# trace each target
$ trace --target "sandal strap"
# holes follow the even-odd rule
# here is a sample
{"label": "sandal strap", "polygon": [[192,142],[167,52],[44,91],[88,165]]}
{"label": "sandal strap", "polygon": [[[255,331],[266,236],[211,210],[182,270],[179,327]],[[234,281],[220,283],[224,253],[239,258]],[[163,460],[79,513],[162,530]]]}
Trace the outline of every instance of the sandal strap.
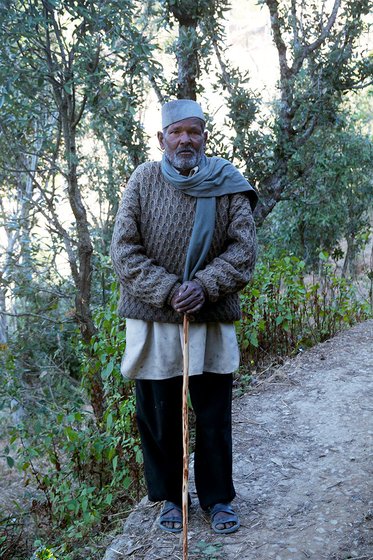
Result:
{"label": "sandal strap", "polygon": [[168,501],[166,501],[162,509],[162,513],[165,513],[173,509],[175,509],[179,511],[180,512],[182,512],[182,508],[176,504],[172,502]]}
{"label": "sandal strap", "polygon": [[[182,531],[182,525],[183,521],[181,508],[172,502],[166,501],[162,510],[159,517],[158,522],[159,527],[163,530],[170,533],[178,533]],[[180,527],[167,527],[166,523],[176,523],[180,525]],[[173,509],[177,513],[170,514]]]}
{"label": "sandal strap", "polygon": [[172,516],[165,516],[161,515],[160,518],[160,522],[161,524],[170,522],[175,523],[182,523],[182,519],[180,517]]}
{"label": "sandal strap", "polygon": [[235,513],[235,512],[230,504],[217,503],[211,508],[210,513],[211,517],[213,517],[218,513],[225,513],[230,514],[236,517],[237,517]]}
{"label": "sandal strap", "polygon": [[[238,516],[233,509],[230,504],[217,503],[213,506],[210,511],[211,519],[211,525],[214,532],[221,534],[227,534],[235,532],[240,526],[240,524]],[[215,518],[218,513],[224,513],[229,514],[223,519],[219,520],[215,520]],[[222,529],[218,529],[218,525],[222,525],[226,527]],[[229,523],[233,523],[233,525],[229,527],[225,525]]]}
{"label": "sandal strap", "polygon": [[172,502],[166,501],[160,515],[160,518],[164,521],[177,521],[181,520],[179,515],[176,519],[170,518],[172,517],[176,517],[175,515],[167,518],[167,520],[163,519],[170,511],[174,510],[174,509],[178,511],[182,519],[182,509],[177,505]]}

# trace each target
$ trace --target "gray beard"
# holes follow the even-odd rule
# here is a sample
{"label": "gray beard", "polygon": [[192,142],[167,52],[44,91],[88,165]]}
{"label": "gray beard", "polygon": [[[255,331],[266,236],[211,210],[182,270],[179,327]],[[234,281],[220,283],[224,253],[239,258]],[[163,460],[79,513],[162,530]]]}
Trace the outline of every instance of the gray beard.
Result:
{"label": "gray beard", "polygon": [[181,171],[188,171],[192,169],[198,165],[204,153],[204,145],[198,151],[191,147],[187,148],[194,153],[190,156],[174,153],[171,157],[166,150],[165,154],[168,160],[172,166]]}

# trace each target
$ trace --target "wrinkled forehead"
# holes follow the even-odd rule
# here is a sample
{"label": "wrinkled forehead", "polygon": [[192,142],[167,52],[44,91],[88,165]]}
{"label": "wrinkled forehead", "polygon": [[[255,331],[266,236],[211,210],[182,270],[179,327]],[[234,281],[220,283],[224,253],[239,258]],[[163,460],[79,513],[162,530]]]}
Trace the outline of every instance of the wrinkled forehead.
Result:
{"label": "wrinkled forehead", "polygon": [[176,130],[191,129],[197,129],[202,132],[204,131],[205,127],[205,123],[202,119],[195,117],[190,118],[182,119],[171,124],[163,130],[164,133],[169,132]]}

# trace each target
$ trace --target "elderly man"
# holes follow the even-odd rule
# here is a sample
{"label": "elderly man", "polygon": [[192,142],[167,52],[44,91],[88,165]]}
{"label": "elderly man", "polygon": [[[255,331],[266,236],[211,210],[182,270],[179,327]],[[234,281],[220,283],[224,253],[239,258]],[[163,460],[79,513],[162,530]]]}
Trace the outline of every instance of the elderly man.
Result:
{"label": "elderly man", "polygon": [[166,501],[158,521],[162,530],[173,532],[182,531],[182,320],[184,313],[190,317],[190,372],[189,387],[191,402],[196,415],[195,484],[201,508],[210,513],[212,529],[218,533],[231,533],[239,528],[239,519],[231,505],[235,492],[232,477],[232,446],[231,423],[232,375],[240,363],[234,324],[240,317],[238,292],[249,280],[255,264],[256,252],[255,228],[252,214],[257,198],[255,191],[233,165],[222,158],[204,156],[207,137],[204,114],[199,104],[190,100],[176,100],[165,104],[162,109],[162,132],[157,133],[160,146],[164,151],[162,162],[149,162],[139,166],[128,181],[117,216],[112,243],[112,261],[121,286],[119,313],[126,318],[127,344],[121,370],[125,377],[136,380],[137,419],[143,450],[145,475],[150,501]]}

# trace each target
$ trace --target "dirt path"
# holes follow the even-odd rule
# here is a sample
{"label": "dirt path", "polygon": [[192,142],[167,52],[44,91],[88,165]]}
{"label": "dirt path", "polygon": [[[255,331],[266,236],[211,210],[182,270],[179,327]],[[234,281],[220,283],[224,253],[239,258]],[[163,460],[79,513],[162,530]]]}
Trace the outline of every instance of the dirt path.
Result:
{"label": "dirt path", "polygon": [[[373,321],[367,321],[290,361],[264,383],[234,402],[235,481],[237,494],[234,504],[241,517],[242,528],[235,535],[217,536],[209,529],[208,521],[200,510],[194,492],[189,534],[189,559],[266,560],[344,560],[349,558],[373,560],[373,503],[369,501],[372,488],[373,412]],[[122,533],[106,551],[105,560],[119,560],[127,557],[138,560],[178,559],[182,557],[179,535],[164,534],[156,527],[160,507],[143,500],[126,521]]]}

